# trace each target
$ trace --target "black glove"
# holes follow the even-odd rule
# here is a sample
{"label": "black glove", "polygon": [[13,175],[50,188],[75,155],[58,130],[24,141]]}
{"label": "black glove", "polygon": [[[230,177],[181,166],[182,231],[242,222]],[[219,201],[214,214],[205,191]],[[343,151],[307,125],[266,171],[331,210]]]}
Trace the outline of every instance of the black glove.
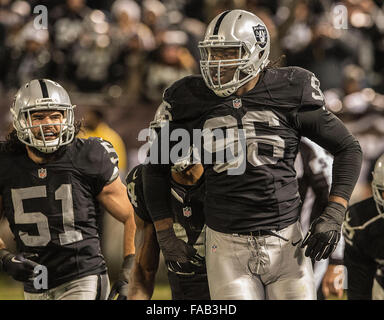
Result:
{"label": "black glove", "polygon": [[[39,266],[39,264],[29,259],[25,256],[23,254],[19,254],[15,255],[4,249],[0,249],[0,268],[14,278],[15,280],[23,282],[31,281],[37,275],[34,273],[35,267]],[[35,255],[29,255],[28,257],[37,256]]]}
{"label": "black glove", "polygon": [[301,248],[303,248],[307,245],[305,256],[310,257],[318,261],[322,259],[327,259],[335,249],[340,239],[341,231],[341,227],[345,216],[346,208],[340,203],[330,201],[325,209],[324,213],[312,222],[308,232],[302,243]]}
{"label": "black glove", "polygon": [[201,274],[206,273],[205,263],[205,259],[197,253],[186,262],[184,263],[173,261],[167,261],[166,259],[166,264],[169,271],[173,272],[179,275],[188,275],[188,276],[196,274]]}
{"label": "black glove", "polygon": [[204,263],[204,258],[200,256],[195,248],[191,245],[180,239],[176,237],[173,228],[170,228],[165,230],[157,231],[157,238],[165,260],[167,267],[169,271],[174,272],[180,275],[189,275],[193,274],[198,271],[203,267]]}
{"label": "black glove", "polygon": [[122,268],[119,275],[117,280],[112,287],[110,293],[108,297],[108,300],[114,300],[116,297],[116,300],[127,300],[128,294],[128,288],[129,278],[130,272],[134,264],[135,258],[135,256],[136,255],[132,254],[125,257],[123,263]]}

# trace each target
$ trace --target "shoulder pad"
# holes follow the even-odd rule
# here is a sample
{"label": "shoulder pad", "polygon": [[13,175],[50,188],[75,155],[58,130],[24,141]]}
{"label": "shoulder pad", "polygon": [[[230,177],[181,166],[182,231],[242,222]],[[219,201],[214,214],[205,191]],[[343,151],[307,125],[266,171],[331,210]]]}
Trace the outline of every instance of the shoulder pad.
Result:
{"label": "shoulder pad", "polygon": [[324,104],[324,96],[320,89],[320,82],[313,73],[305,69],[298,67],[282,67],[278,68],[272,68],[266,70],[264,81],[273,99],[286,102],[289,104],[293,104],[300,107],[303,106],[322,107]]}
{"label": "shoulder pad", "polygon": [[152,223],[152,221],[147,209],[146,204],[144,200],[143,185],[142,174],[142,170],[145,165],[141,164],[132,169],[129,173],[126,178],[127,189],[127,193],[130,201],[134,208],[136,215],[143,220],[147,222]]}
{"label": "shoulder pad", "polygon": [[198,75],[191,76],[188,76],[177,81],[171,86],[164,91],[163,99],[168,105],[169,110],[172,116],[172,121],[178,121],[188,119],[195,118],[201,115],[204,109],[206,109],[208,105],[216,103],[218,101],[218,97],[206,86],[202,76]]}
{"label": "shoulder pad", "polygon": [[369,198],[354,204],[348,209],[348,214],[346,217],[346,221],[350,226],[355,227],[361,226],[368,221],[374,217],[378,214],[375,202],[372,197],[370,198]]}
{"label": "shoulder pad", "polygon": [[130,171],[126,177],[126,183],[128,184],[131,182],[136,182],[142,178],[142,172],[143,164],[139,164],[132,169]]}
{"label": "shoulder pad", "polygon": [[323,107],[325,103],[323,93],[320,88],[320,82],[315,75],[315,74],[305,69],[298,67],[291,67],[293,72],[293,79],[295,84],[302,89],[301,102],[301,106]]}
{"label": "shoulder pad", "polygon": [[118,155],[110,142],[96,137],[91,137],[87,139],[76,138],[71,155],[73,163],[79,170],[91,176],[101,175],[106,179],[109,175],[107,181],[112,181],[119,175],[118,166]]}

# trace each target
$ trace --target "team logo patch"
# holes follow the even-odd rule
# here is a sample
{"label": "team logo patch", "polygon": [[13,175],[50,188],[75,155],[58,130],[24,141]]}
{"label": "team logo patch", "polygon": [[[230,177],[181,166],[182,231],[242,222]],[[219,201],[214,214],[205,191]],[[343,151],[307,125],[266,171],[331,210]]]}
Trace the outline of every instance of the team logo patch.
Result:
{"label": "team logo patch", "polygon": [[38,177],[41,179],[45,179],[47,176],[47,170],[45,168],[42,168],[38,169]]}
{"label": "team logo patch", "polygon": [[187,206],[188,207],[184,207],[183,210],[183,215],[186,217],[190,217],[192,215],[192,211],[191,207]]}
{"label": "team logo patch", "polygon": [[242,107],[242,102],[240,98],[237,98],[233,100],[233,107],[237,109],[241,107]]}
{"label": "team logo patch", "polygon": [[255,35],[256,40],[260,46],[262,48],[264,48],[266,46],[268,38],[268,34],[266,29],[265,26],[258,24],[257,26],[253,26],[253,30]]}

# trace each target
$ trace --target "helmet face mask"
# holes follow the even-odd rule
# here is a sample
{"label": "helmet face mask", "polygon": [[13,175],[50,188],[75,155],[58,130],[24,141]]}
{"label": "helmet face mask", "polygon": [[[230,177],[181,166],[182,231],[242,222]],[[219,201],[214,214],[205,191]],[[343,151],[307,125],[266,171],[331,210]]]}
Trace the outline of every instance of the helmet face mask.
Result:
{"label": "helmet face mask", "polygon": [[[232,87],[240,77],[240,67],[245,66],[245,61],[241,58],[244,56],[245,50],[241,45],[232,45],[228,44],[224,46],[219,45],[215,46],[200,47],[201,55],[206,58],[201,60],[201,66],[204,77],[209,84],[209,87],[217,89],[227,89]],[[216,59],[215,52],[221,52],[222,59]],[[232,52],[232,54],[226,53],[224,52]]]}
{"label": "helmet face mask", "polygon": [[[270,39],[268,31],[263,21],[253,14],[242,10],[231,10],[223,13],[214,18],[207,28],[204,40],[199,43],[199,47],[201,56],[200,65],[201,72],[207,86],[217,95],[223,97],[231,95],[239,88],[258,75],[263,68],[269,63]],[[217,49],[232,51],[237,50],[236,54],[219,57],[215,57],[213,53]],[[223,74],[227,73],[226,69],[232,69],[233,76],[229,78],[223,78]]]}
{"label": "helmet face mask", "polygon": [[[13,125],[17,133],[18,139],[23,143],[44,153],[51,153],[56,151],[62,146],[72,142],[75,134],[73,106],[65,89],[58,84],[52,81],[43,79],[45,80],[33,80],[21,87],[16,95],[11,109],[11,113],[13,117]],[[40,123],[35,124],[33,113],[40,112],[44,115],[51,114],[56,111],[61,112],[62,116],[58,122]],[[55,139],[46,139],[47,131],[54,126]]]}
{"label": "helmet face mask", "polygon": [[380,215],[384,215],[384,155],[382,155],[376,162],[374,170],[372,174],[373,174],[372,187],[373,197],[376,203],[377,210]]}

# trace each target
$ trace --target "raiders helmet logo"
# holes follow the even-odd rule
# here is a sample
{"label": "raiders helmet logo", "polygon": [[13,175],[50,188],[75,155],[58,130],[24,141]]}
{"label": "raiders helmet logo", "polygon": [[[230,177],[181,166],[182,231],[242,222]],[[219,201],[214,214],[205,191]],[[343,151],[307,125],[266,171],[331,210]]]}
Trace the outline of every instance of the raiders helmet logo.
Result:
{"label": "raiders helmet logo", "polygon": [[268,34],[266,29],[265,26],[258,24],[257,26],[253,26],[253,30],[255,35],[256,40],[260,47],[263,48],[266,46],[268,38]]}
{"label": "raiders helmet logo", "polygon": [[45,179],[47,176],[47,170],[45,168],[42,168],[38,169],[38,177],[41,179]]}

